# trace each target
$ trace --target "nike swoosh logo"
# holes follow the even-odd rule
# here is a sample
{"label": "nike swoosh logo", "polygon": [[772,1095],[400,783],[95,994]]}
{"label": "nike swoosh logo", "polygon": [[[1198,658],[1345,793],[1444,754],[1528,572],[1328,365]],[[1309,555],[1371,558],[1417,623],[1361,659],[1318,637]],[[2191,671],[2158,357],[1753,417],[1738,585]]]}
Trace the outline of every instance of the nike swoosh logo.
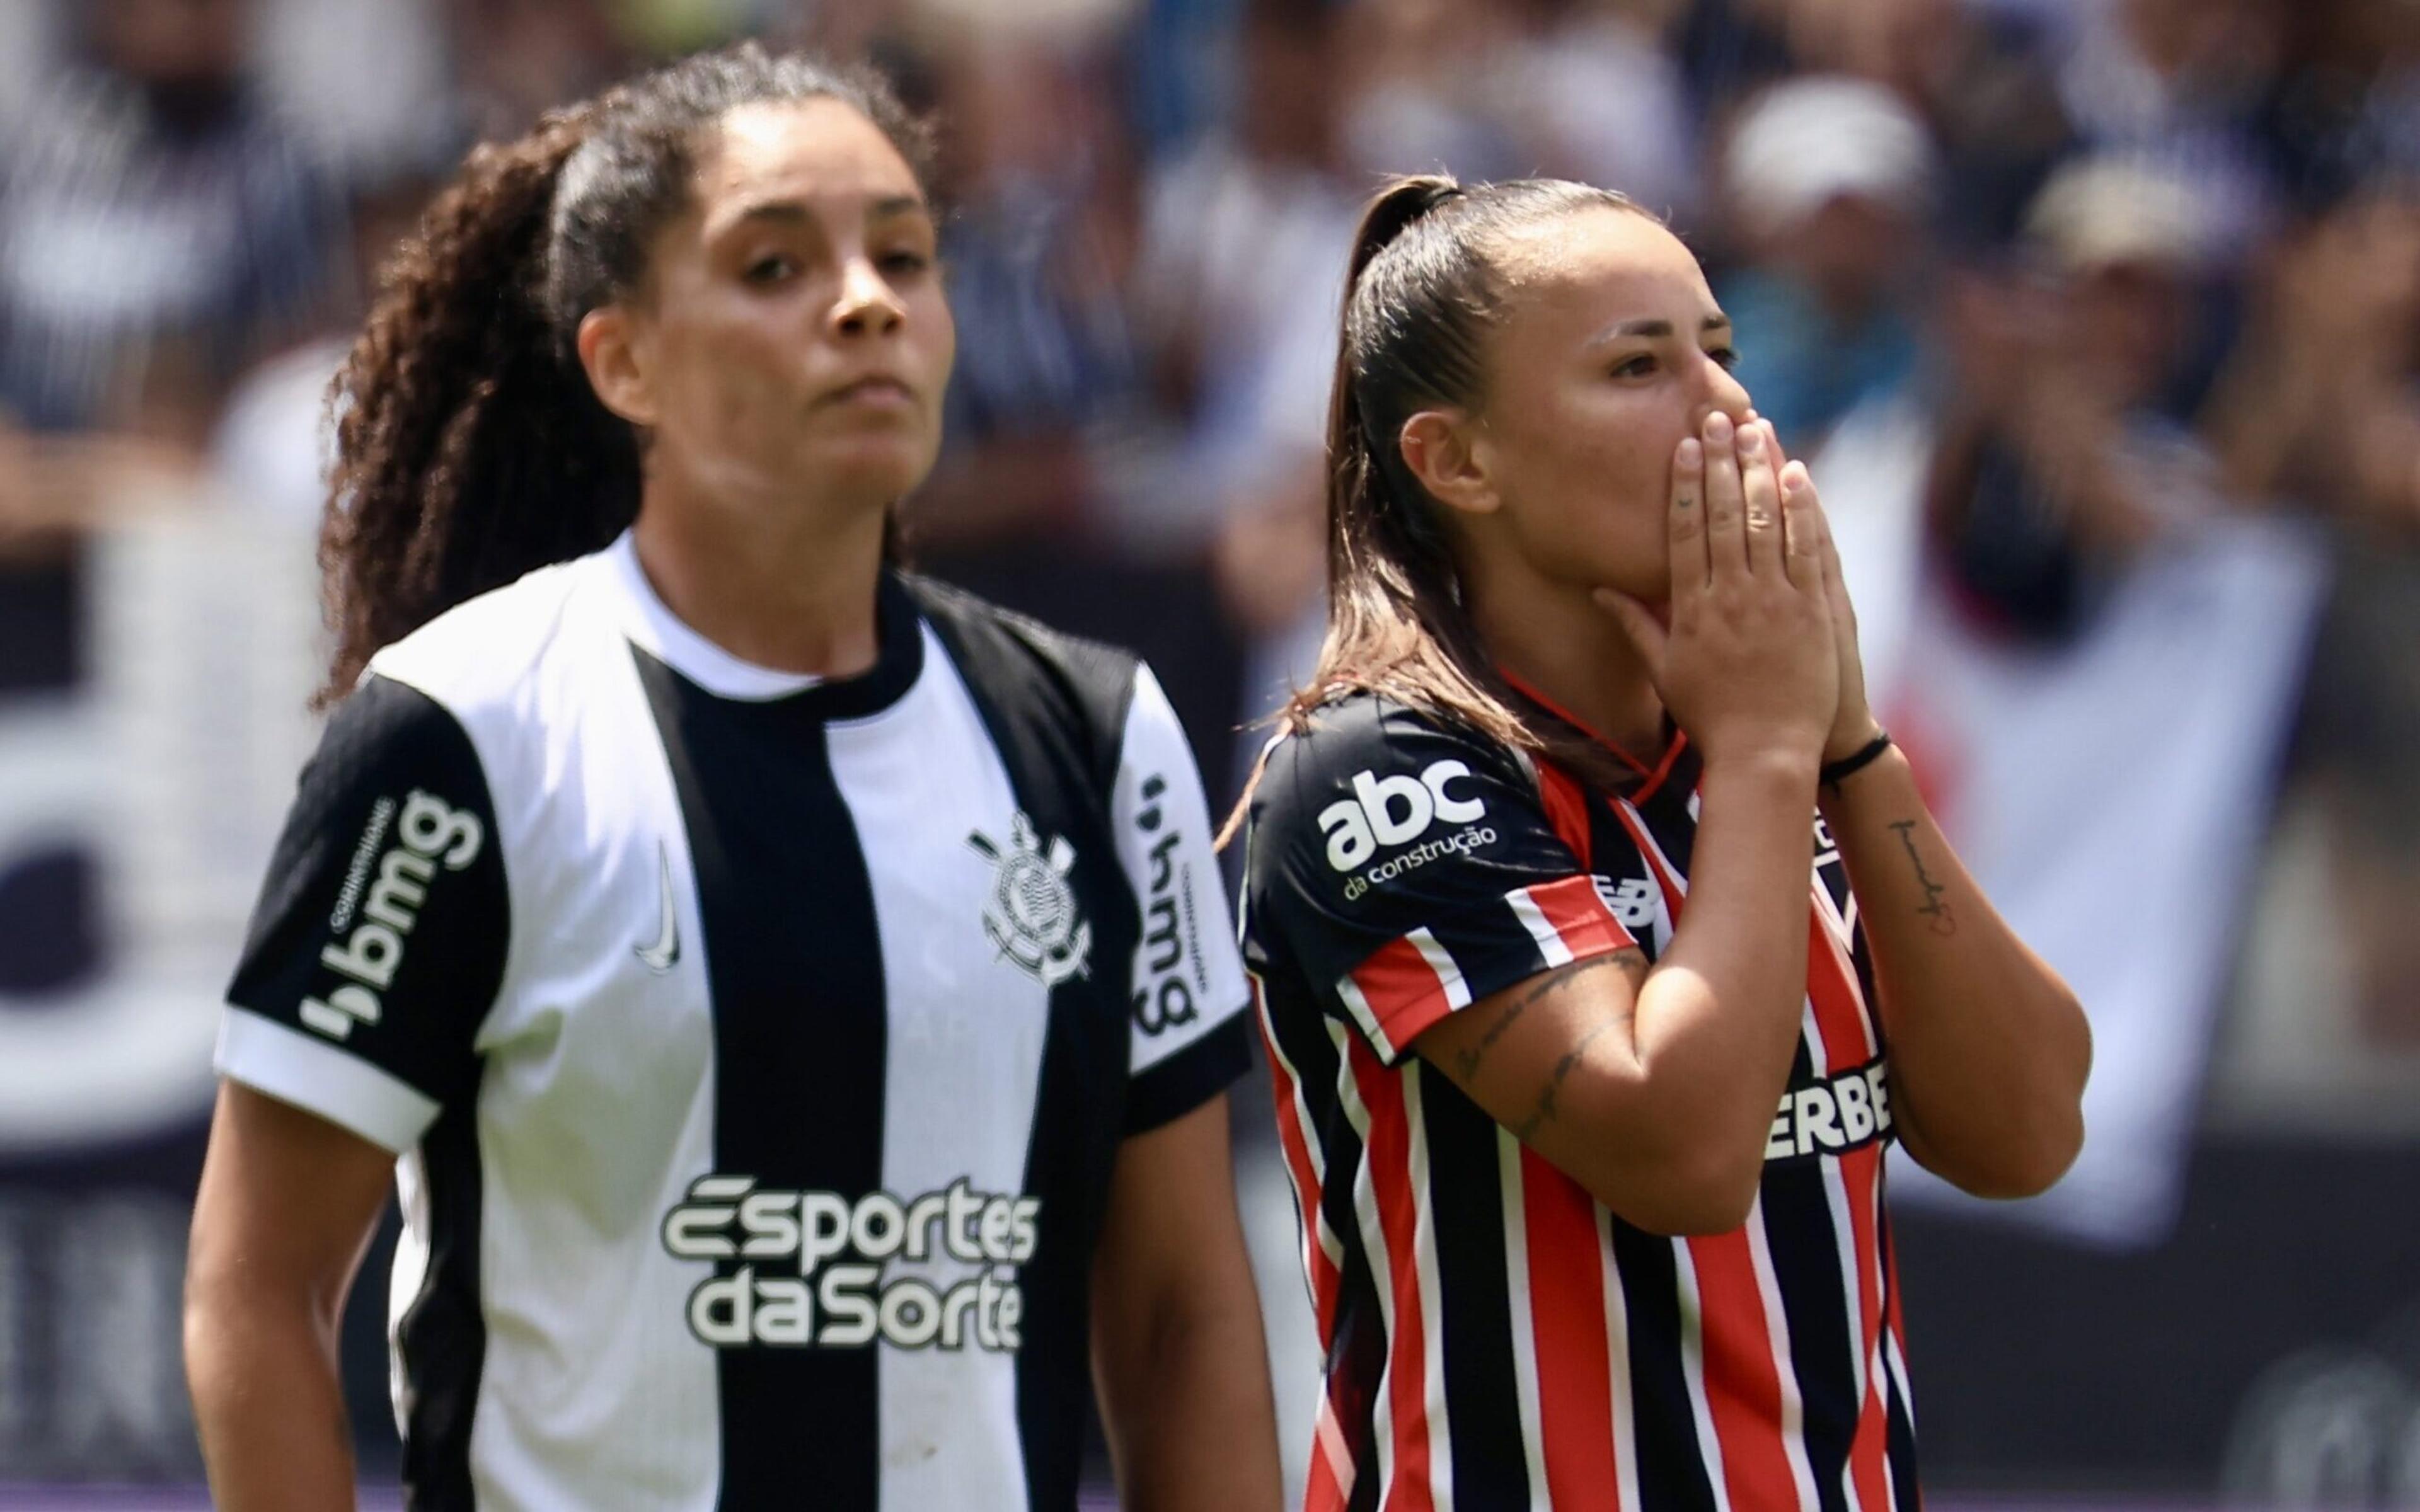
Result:
{"label": "nike swoosh logo", "polygon": [[659,974],[669,971],[679,958],[679,942],[668,848],[659,841],[659,922],[658,938],[653,945],[633,946],[634,954],[651,971]]}

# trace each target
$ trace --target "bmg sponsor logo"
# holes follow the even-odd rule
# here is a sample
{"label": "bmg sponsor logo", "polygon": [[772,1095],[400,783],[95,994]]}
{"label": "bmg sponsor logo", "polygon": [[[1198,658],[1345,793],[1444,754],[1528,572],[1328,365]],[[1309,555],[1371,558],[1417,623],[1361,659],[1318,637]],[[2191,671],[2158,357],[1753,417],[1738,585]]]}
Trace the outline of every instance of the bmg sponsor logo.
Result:
{"label": "bmg sponsor logo", "polygon": [[1143,935],[1131,1010],[1137,1026],[1148,1037],[1194,1023],[1199,1017],[1198,995],[1209,991],[1194,905],[1192,862],[1185,853],[1183,828],[1171,821],[1162,802],[1168,788],[1163,777],[1156,773],[1145,779],[1140,790],[1145,806],[1133,819],[1145,843],[1150,872],[1143,909]]}
{"label": "bmg sponsor logo", "polygon": [[[681,1259],[746,1262],[692,1288],[686,1310],[691,1335],[713,1348],[778,1347],[860,1348],[878,1341],[902,1349],[1018,1350],[1024,1301],[1013,1269],[1033,1256],[1040,1198],[983,1193],[962,1179],[946,1189],[907,1198],[879,1189],[853,1200],[834,1192],[762,1188],[752,1176],[709,1175],[691,1182],[685,1201],[666,1213],[660,1234],[667,1252]],[[885,1261],[920,1261],[945,1257],[985,1267],[975,1276],[943,1288],[912,1275],[882,1280]]]}
{"label": "bmg sponsor logo", "polygon": [[[349,1038],[355,1022],[377,1025],[383,1010],[380,995],[390,987],[405,955],[407,942],[440,869],[458,873],[477,858],[485,841],[481,819],[426,792],[413,789],[399,806],[390,797],[375,804],[330,919],[331,933],[344,937],[321,949],[320,964],[349,980],[322,997],[304,997],[298,1015],[311,1028],[339,1041]],[[379,851],[391,824],[399,844]]]}

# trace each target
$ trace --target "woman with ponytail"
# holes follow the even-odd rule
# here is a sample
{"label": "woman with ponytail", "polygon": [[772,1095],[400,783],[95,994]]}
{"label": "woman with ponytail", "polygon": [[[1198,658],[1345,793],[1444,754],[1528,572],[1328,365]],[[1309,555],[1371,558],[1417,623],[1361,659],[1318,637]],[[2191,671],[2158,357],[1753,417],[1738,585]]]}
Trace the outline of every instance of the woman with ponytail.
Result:
{"label": "woman with ponytail", "polygon": [[1246,1065],[1245,980],[1226,933],[1203,798],[1179,727],[1149,669],[900,571],[892,511],[932,468],[955,339],[939,270],[924,133],[875,77],[749,47],[684,61],[549,117],[520,142],[476,150],[399,256],[335,390],[340,445],[322,548],[334,647],[325,741],[303,779],[230,989],[217,1061],[224,1078],[194,1223],[186,1320],[188,1371],[217,1504],[240,1509],[350,1505],[354,1477],[334,1345],[352,1277],[392,1183],[404,1218],[390,1294],[395,1399],[411,1508],[1073,1507],[1094,1391],[1129,1506],[1274,1507],[1279,1478],[1259,1319],[1232,1195],[1223,1088]]}
{"label": "woman with ponytail", "polygon": [[1852,612],[1815,489],[1731,376],[1730,330],[1687,249],[1622,196],[1576,184],[1403,178],[1373,201],[1353,260],[1330,420],[1329,629],[1315,676],[1284,711],[1248,800],[1244,948],[1260,996],[1326,1370],[1309,1506],[1913,1510],[1918,1483],[1882,1163],[1889,1142],[1972,1194],[2024,1196],[2055,1181],[2078,1149],[2089,1035],[2073,995],[2004,925],[1947,845],[1903,761],[1868,710]]}

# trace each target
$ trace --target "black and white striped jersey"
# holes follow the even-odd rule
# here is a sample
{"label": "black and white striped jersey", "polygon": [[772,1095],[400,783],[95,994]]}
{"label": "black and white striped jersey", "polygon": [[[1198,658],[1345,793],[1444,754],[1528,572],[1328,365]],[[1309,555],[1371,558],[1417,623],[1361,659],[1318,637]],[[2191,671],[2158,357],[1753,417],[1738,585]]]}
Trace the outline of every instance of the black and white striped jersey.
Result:
{"label": "black and white striped jersey", "polygon": [[1072,1507],[1089,1387],[1086,1285],[1117,1142],[1205,1103],[1247,1064],[1246,996],[1197,773],[1172,711],[1147,668],[923,580],[885,575],[875,668],[825,683],[743,664],[677,622],[652,594],[627,536],[606,552],[538,572],[457,609],[377,656],[306,771],[232,987],[218,1056],[224,1073],[396,1149],[405,1227],[390,1293],[395,1397],[413,1508]]}

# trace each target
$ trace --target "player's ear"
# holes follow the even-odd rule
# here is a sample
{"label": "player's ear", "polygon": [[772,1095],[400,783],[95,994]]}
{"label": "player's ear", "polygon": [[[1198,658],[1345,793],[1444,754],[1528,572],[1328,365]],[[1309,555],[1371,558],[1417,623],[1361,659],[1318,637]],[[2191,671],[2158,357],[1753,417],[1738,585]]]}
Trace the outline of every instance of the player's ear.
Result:
{"label": "player's ear", "polygon": [[610,304],[589,311],[581,321],[575,343],[581,364],[600,402],[612,412],[634,425],[644,427],[655,424],[659,406],[654,389],[654,347],[651,325],[623,305]]}
{"label": "player's ear", "polygon": [[1407,418],[1396,438],[1404,467],[1433,498],[1447,507],[1466,514],[1493,513],[1502,501],[1493,476],[1493,454],[1485,431],[1470,415],[1456,409],[1424,409]]}

